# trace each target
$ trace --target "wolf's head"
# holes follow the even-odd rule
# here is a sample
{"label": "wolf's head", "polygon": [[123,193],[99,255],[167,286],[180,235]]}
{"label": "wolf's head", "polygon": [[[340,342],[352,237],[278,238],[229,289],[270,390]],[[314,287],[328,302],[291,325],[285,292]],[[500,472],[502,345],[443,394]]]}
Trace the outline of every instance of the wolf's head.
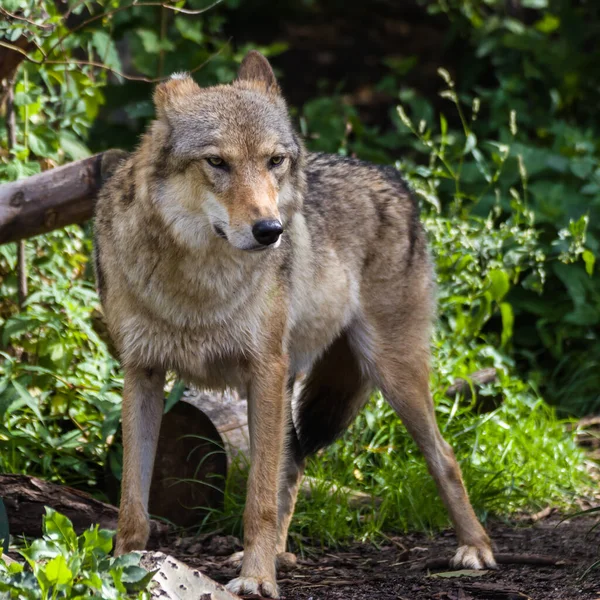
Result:
{"label": "wolf's head", "polygon": [[259,52],[251,51],[240,65],[238,77],[232,84],[201,89],[188,75],[173,75],[171,79],[157,86],[154,95],[157,117],[143,143],[142,151],[153,156],[146,164],[151,171],[149,192],[168,225],[180,242],[192,247],[205,245],[207,238],[221,237],[236,249],[252,251],[278,247],[292,213],[300,206],[304,182],[302,169],[304,151],[289,119],[287,108],[269,63]]}

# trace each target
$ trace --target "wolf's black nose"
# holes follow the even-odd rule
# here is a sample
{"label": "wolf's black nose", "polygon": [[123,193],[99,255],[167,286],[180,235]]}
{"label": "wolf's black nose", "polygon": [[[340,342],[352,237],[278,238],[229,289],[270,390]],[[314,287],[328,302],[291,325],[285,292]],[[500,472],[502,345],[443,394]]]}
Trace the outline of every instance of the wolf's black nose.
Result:
{"label": "wolf's black nose", "polygon": [[261,244],[267,246],[276,243],[283,231],[282,224],[277,220],[270,220],[266,219],[258,221],[253,225],[252,229],[253,237]]}

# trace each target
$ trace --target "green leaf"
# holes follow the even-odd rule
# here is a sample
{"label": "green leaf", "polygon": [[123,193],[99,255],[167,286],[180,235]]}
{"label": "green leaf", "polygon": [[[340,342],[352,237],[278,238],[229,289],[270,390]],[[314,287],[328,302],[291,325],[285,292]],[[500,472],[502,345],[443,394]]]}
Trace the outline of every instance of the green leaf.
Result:
{"label": "green leaf", "polygon": [[63,343],[64,342],[60,341],[54,344],[49,347],[50,359],[51,361],[56,363],[60,361],[65,354],[64,349]]}
{"label": "green leaf", "polygon": [[68,158],[72,160],[79,160],[87,157],[92,154],[86,145],[70,131],[62,130],[59,134],[59,142],[60,146],[63,150]]}
{"label": "green leaf", "polygon": [[157,571],[150,571],[138,566],[134,566],[124,569],[121,581],[124,583],[129,593],[145,590]]}
{"label": "green leaf", "polygon": [[61,555],[59,555],[49,561],[45,566],[45,575],[48,581],[52,585],[65,585],[71,582],[73,578],[73,574],[67,565],[65,558]]}
{"label": "green leaf", "polygon": [[186,385],[183,380],[178,380],[174,385],[167,398],[165,405],[164,412],[165,414],[170,411],[173,406],[180,400],[183,395]]}
{"label": "green leaf", "polygon": [[97,53],[100,60],[107,66],[118,71],[121,71],[121,63],[116,46],[109,33],[102,30],[95,30],[92,36],[92,43]]}
{"label": "green leaf", "polygon": [[512,305],[506,302],[502,302],[500,305],[501,316],[502,320],[502,326],[501,343],[503,347],[509,342],[513,335],[514,315]]}
{"label": "green leaf", "polygon": [[581,179],[587,180],[590,177],[596,166],[596,161],[591,157],[585,157],[581,158],[576,158],[571,161],[570,166],[571,172],[576,176]]}
{"label": "green leaf", "polygon": [[448,127],[447,120],[443,114],[440,114],[440,127],[442,138],[444,141],[447,135]]}
{"label": "green leaf", "polygon": [[83,550],[92,550],[107,555],[111,552],[113,544],[113,539],[115,532],[109,530],[101,529],[96,526],[88,530],[87,529],[79,539],[84,541],[79,543]]}
{"label": "green leaf", "polygon": [[490,283],[490,289],[493,299],[499,302],[506,294],[510,288],[509,278],[506,272],[501,270],[493,270],[488,273],[488,279]]}
{"label": "green leaf", "polygon": [[55,152],[51,145],[47,140],[42,137],[37,135],[33,132],[30,132],[28,138],[28,142],[30,150],[38,157],[47,157],[51,156]]}
{"label": "green leaf", "polygon": [[72,522],[65,516],[46,506],[46,514],[43,520],[43,529],[45,534],[49,539],[67,544],[71,550],[77,549],[77,537],[73,528]]}
{"label": "green leaf", "polygon": [[581,268],[577,263],[570,264],[558,263],[553,263],[553,269],[555,273],[565,286],[571,299],[576,307],[581,306],[586,304],[587,291],[589,284],[589,277]]}
{"label": "green leaf", "polygon": [[564,320],[566,322],[581,326],[596,326],[600,321],[600,311],[595,308],[594,306],[585,304],[583,305],[576,306],[575,310],[565,315]]}
{"label": "green leaf", "polygon": [[9,341],[13,338],[22,333],[32,331],[39,328],[39,324],[35,319],[29,318],[23,315],[18,315],[13,318],[7,320],[2,333],[2,343],[4,346],[8,345]]}
{"label": "green leaf", "polygon": [[29,94],[22,91],[17,91],[14,95],[14,106],[28,106],[33,104],[37,101]]}
{"label": "green leaf", "polygon": [[112,561],[111,567],[117,569],[123,569],[128,568],[134,566],[139,566],[140,561],[141,557],[139,553],[131,552],[119,556]]}
{"label": "green leaf", "polygon": [[38,539],[33,541],[31,545],[25,549],[21,550],[21,554],[30,561],[38,561],[41,559],[47,559],[52,558],[62,553],[60,545],[56,542],[43,539]]}
{"label": "green leaf", "polygon": [[168,51],[174,50],[175,47],[171,41],[166,38],[161,40],[157,34],[157,33],[152,30],[146,29],[140,29],[136,32],[140,40],[145,51],[150,54],[158,54],[161,50]]}
{"label": "green leaf", "polygon": [[586,249],[582,254],[582,257],[584,261],[587,274],[591,277],[593,274],[595,262],[595,255],[591,251]]}
{"label": "green leaf", "polygon": [[32,396],[26,388],[17,381],[13,379],[12,384],[19,395],[24,402],[33,412],[40,421],[44,421],[42,415],[40,411],[38,399]]}
{"label": "green leaf", "polygon": [[533,26],[540,32],[548,34],[554,31],[559,28],[561,22],[559,18],[549,13],[546,13],[543,18],[536,22]]}
{"label": "green leaf", "polygon": [[473,132],[469,132],[466,139],[465,144],[463,151],[463,155],[465,155],[469,153],[476,147],[477,143],[477,139],[474,133]]}
{"label": "green leaf", "polygon": [[182,37],[195,43],[200,44],[204,41],[204,36],[202,32],[202,23],[199,21],[195,21],[178,15],[175,19],[175,25]]}

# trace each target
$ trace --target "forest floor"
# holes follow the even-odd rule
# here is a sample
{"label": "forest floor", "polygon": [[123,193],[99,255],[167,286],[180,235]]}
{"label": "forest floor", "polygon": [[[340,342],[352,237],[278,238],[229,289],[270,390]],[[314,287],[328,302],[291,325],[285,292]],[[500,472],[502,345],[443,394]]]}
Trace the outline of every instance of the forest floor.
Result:
{"label": "forest floor", "polygon": [[[532,524],[488,523],[488,530],[493,540],[497,554],[512,555],[512,559],[521,560],[525,556],[550,557],[558,563],[553,565],[504,564],[496,571],[453,573],[448,568],[428,569],[432,559],[450,558],[457,544],[453,532],[443,532],[433,537],[418,533],[390,537],[381,544],[356,544],[333,551],[306,547],[303,556],[299,556],[297,569],[278,574],[282,597],[288,600],[472,600],[600,600],[600,569],[592,570],[585,578],[581,578],[584,571],[600,557],[600,528],[592,530],[596,520],[589,518],[575,518],[561,523],[559,517],[552,516]],[[218,581],[224,583],[236,576],[234,568],[227,565],[227,556],[239,548],[239,541],[231,536],[211,536],[199,541],[192,538],[179,539],[168,547],[161,549]]]}

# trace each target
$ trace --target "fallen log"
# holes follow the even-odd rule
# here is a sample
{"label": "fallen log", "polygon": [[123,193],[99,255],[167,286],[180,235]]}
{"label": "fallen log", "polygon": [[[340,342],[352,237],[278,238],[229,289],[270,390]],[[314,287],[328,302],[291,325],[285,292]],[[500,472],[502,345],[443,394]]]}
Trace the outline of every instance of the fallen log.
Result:
{"label": "fallen log", "polygon": [[31,237],[70,225],[84,222],[92,216],[96,196],[102,184],[110,175],[119,162],[125,158],[128,154],[120,150],[110,150],[91,157],[43,172],[25,179],[0,185],[0,245]]}
{"label": "fallen log", "polygon": [[155,572],[149,588],[151,598],[158,598],[162,600],[242,600],[239,596],[231,593],[222,585],[213,580],[199,571],[172,557],[161,552],[143,552],[140,565],[147,570]]}
{"label": "fallen log", "polygon": [[[210,510],[223,508],[228,462],[224,441],[215,425],[204,411],[181,399],[162,419],[149,497],[149,514],[181,527],[190,528],[199,525]],[[112,504],[119,504],[120,482],[113,473],[107,461],[101,488]],[[122,431],[120,426],[113,439],[113,444],[118,447],[122,442]]]}
{"label": "fallen log", "polygon": [[227,474],[227,456],[223,441],[211,419],[202,411],[187,402],[179,401],[173,407],[163,418],[161,426],[149,498],[149,511],[151,515],[163,518],[182,527],[197,527],[210,510],[222,508],[224,501],[224,493]]}
{"label": "fallen log", "polygon": [[[11,536],[41,537],[42,531],[42,518],[45,513],[45,506],[48,506],[63,514],[72,521],[75,531],[79,534],[94,524],[99,524],[101,528],[115,530],[117,526],[118,511],[116,507],[97,500],[88,494],[72,488],[52,483],[30,476],[10,474],[0,474],[0,491],[6,508]],[[151,520],[150,547],[158,547],[164,543],[168,533],[168,526],[155,520]]]}

